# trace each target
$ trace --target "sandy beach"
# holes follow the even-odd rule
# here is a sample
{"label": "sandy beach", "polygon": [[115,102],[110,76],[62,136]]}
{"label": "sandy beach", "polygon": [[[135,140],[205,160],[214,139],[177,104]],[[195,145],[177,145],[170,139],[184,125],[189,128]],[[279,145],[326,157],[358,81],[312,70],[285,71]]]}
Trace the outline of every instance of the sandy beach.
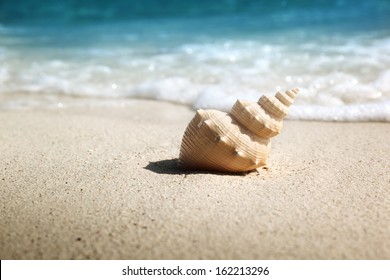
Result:
{"label": "sandy beach", "polygon": [[273,139],[268,171],[243,175],[185,171],[176,166],[183,131],[195,112],[183,106],[153,101],[135,100],[122,107],[13,110],[0,110],[0,230],[0,259],[390,259],[390,123],[346,123],[286,121],[281,135]]}

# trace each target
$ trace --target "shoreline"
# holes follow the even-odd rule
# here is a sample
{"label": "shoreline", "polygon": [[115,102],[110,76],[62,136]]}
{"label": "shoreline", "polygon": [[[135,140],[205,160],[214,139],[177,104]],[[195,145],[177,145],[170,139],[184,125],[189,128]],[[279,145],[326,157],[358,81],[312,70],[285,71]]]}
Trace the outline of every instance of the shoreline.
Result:
{"label": "shoreline", "polygon": [[1,156],[0,200],[3,210],[0,215],[0,259],[390,259],[390,227],[387,222],[390,211],[389,197],[390,193],[390,159],[389,155],[390,123],[285,121],[281,135],[273,139],[269,161],[270,170],[243,175],[185,171],[176,167],[182,135],[195,112],[187,107],[158,101],[134,100],[121,107],[109,108],[79,108],[16,110],[0,110],[0,146]]}

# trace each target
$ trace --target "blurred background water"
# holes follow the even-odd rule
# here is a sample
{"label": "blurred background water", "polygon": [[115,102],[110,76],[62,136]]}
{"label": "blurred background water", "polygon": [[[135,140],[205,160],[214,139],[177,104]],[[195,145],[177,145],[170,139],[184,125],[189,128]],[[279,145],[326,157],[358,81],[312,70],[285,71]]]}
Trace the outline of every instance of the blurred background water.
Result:
{"label": "blurred background water", "polygon": [[[0,0],[0,108],[30,108],[43,105],[69,106],[76,104],[80,98],[98,97],[107,105],[128,98],[147,98],[187,104],[195,108],[215,108],[228,110],[237,98],[256,100],[262,94],[297,87],[302,91],[290,114],[290,118],[301,119],[366,121],[390,121],[390,0],[329,0],[289,0],[277,1],[255,0],[200,0],[196,1],[164,0],[114,0],[108,1],[86,0]],[[57,98],[70,97],[66,103],[58,103]]]}

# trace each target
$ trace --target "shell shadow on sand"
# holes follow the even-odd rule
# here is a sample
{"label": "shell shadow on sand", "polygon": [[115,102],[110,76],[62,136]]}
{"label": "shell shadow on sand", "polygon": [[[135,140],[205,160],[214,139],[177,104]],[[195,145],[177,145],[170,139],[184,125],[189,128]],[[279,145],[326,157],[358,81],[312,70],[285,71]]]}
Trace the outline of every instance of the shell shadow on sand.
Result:
{"label": "shell shadow on sand", "polygon": [[155,173],[160,174],[180,175],[197,174],[211,174],[222,175],[239,176],[243,176],[251,172],[240,172],[236,173],[224,172],[213,171],[203,170],[193,170],[183,167],[181,167],[179,163],[179,159],[175,158],[176,159],[171,159],[161,160],[153,162],[148,162],[150,163],[143,168],[146,169]]}
{"label": "shell shadow on sand", "polygon": [[173,175],[186,174],[191,173],[179,166],[178,159],[165,159],[167,160],[163,160],[152,162],[148,162],[150,163],[146,166],[144,168],[155,173],[162,174],[169,174]]}

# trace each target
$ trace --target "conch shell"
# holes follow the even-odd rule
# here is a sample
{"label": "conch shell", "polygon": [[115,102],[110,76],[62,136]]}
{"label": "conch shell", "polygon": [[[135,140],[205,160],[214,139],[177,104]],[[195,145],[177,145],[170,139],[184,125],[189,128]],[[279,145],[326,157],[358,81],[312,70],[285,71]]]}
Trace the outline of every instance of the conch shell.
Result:
{"label": "conch shell", "polygon": [[189,124],[184,134],[182,141],[179,158],[179,164],[184,167],[196,170],[204,170],[228,172],[240,172],[251,171],[265,166],[269,155],[270,145],[270,138],[279,134],[282,128],[283,118],[287,115],[289,107],[293,102],[299,89],[292,89],[284,93],[278,92],[273,96],[262,96],[257,103],[253,102],[238,100],[229,113],[222,112],[217,110],[197,110],[196,114]]}

